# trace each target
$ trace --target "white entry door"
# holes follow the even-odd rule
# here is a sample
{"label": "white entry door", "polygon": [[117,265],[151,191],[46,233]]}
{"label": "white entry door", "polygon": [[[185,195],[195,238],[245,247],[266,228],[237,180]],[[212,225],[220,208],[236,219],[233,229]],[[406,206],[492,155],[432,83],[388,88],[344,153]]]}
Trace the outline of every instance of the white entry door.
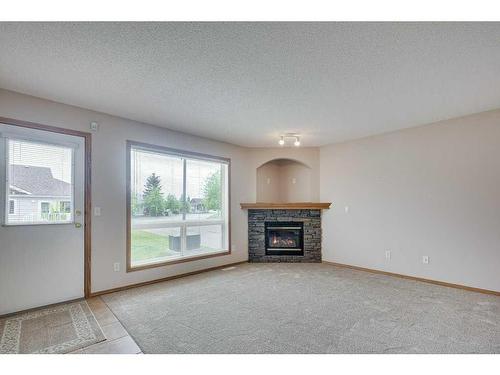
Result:
{"label": "white entry door", "polygon": [[0,315],[78,298],[84,296],[84,174],[85,140],[81,137],[31,129],[4,124],[0,125]]}

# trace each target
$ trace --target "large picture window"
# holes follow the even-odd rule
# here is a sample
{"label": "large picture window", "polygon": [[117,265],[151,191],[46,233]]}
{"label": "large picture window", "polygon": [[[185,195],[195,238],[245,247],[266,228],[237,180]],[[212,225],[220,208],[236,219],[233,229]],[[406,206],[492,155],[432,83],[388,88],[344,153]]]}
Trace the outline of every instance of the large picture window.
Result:
{"label": "large picture window", "polygon": [[229,159],[181,151],[157,146],[147,145],[129,141],[127,145],[128,177],[128,250],[127,265],[129,270],[133,270],[175,262],[180,262],[225,254],[229,254],[229,177],[230,163]]}

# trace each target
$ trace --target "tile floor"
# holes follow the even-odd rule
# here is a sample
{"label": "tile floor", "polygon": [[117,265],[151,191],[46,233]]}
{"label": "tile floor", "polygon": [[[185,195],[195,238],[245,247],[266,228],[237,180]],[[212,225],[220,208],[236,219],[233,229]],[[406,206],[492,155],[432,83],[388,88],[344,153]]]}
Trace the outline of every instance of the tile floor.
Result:
{"label": "tile floor", "polygon": [[68,354],[142,354],[141,350],[122,325],[100,297],[93,297],[95,298],[88,299],[87,302],[107,339],[107,340],[75,351]]}

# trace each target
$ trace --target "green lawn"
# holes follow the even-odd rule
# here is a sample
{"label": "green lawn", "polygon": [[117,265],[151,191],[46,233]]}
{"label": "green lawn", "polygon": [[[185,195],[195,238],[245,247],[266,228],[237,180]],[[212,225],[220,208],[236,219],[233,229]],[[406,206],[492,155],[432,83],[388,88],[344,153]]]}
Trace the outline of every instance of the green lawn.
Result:
{"label": "green lawn", "polygon": [[133,262],[155,258],[175,255],[176,253],[168,249],[169,242],[168,237],[162,236],[142,230],[132,230],[131,237],[131,253]]}

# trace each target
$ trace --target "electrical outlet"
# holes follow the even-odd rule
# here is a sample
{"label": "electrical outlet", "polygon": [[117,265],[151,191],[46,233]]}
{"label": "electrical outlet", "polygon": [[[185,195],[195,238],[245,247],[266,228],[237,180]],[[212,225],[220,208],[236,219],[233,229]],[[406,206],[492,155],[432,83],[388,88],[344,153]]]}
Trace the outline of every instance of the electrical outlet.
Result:
{"label": "electrical outlet", "polygon": [[119,272],[120,270],[120,264],[121,263],[118,262],[114,263],[114,270],[115,272]]}
{"label": "electrical outlet", "polygon": [[93,131],[98,131],[99,125],[97,122],[93,121],[90,124],[90,129]]}
{"label": "electrical outlet", "polygon": [[423,256],[422,259],[422,263],[425,264],[429,264],[429,256]]}
{"label": "electrical outlet", "polygon": [[99,207],[94,207],[94,216],[101,216],[101,208]]}
{"label": "electrical outlet", "polygon": [[349,213],[349,206],[345,206],[345,213]]}
{"label": "electrical outlet", "polygon": [[392,259],[391,258],[391,252],[392,251],[389,250],[385,251],[385,258],[388,260]]}

